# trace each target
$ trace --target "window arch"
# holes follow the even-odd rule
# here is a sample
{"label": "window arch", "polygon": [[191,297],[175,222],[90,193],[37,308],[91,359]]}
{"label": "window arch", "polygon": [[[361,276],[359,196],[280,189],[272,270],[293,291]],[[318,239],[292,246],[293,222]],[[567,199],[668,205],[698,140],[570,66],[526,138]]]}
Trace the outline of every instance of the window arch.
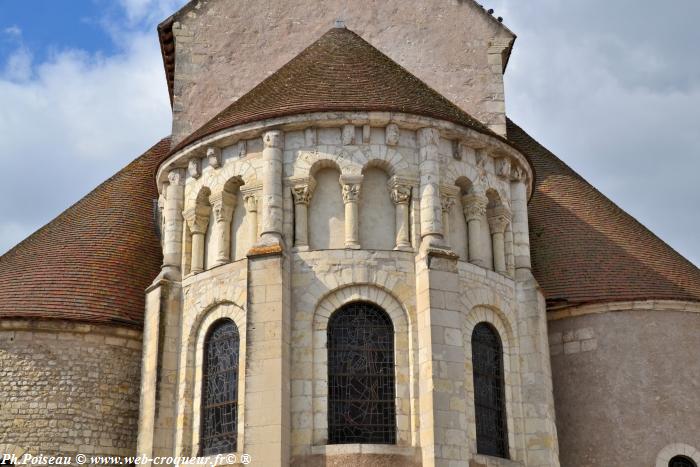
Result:
{"label": "window arch", "polygon": [[508,458],[508,437],[506,416],[502,343],[497,331],[490,324],[482,322],[476,325],[473,331],[471,343],[474,386],[477,450],[479,454]]}
{"label": "window arch", "polygon": [[238,399],[239,351],[240,338],[238,329],[231,319],[223,319],[214,323],[208,332],[204,343],[200,437],[200,447],[201,455],[209,455],[233,452],[237,449]]}
{"label": "window arch", "polygon": [[394,444],[396,440],[394,338],[394,329],[390,318],[384,310],[368,302],[353,302],[343,306],[331,315],[327,328],[328,356],[328,436],[330,444],[365,443]]}
{"label": "window arch", "polygon": [[680,456],[680,455],[672,458],[669,462],[668,467],[697,467],[697,465],[694,461],[689,458],[685,456]]}

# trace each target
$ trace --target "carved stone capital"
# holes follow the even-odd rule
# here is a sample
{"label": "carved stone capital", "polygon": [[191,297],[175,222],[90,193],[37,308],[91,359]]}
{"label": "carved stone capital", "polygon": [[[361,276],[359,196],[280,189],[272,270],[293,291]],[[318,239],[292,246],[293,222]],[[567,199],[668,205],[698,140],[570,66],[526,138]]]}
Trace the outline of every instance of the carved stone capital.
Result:
{"label": "carved stone capital", "polygon": [[483,149],[479,149],[476,151],[475,158],[476,165],[482,172],[485,168],[489,158],[487,151]]}
{"label": "carved stone capital", "polygon": [[488,199],[485,195],[478,193],[473,193],[462,196],[462,200],[463,210],[467,221],[480,219],[485,214],[488,203]]}
{"label": "carved stone capital", "polygon": [[216,147],[208,147],[206,153],[206,155],[209,166],[213,168],[219,168],[221,165],[221,149]]}
{"label": "carved stone capital", "polygon": [[510,176],[510,180],[513,182],[519,182],[524,180],[525,171],[518,165],[513,165],[511,169]]}
{"label": "carved stone capital", "polygon": [[399,142],[400,131],[398,125],[393,123],[391,123],[386,126],[385,131],[385,141],[386,145],[393,146],[397,145]]}
{"label": "carved stone capital", "polygon": [[456,199],[455,197],[449,196],[441,196],[441,208],[443,213],[450,213],[451,210],[455,203]]}
{"label": "carved stone capital", "polygon": [[244,202],[247,212],[257,212],[257,196],[258,195],[250,193],[252,194],[248,194],[244,195]]}
{"label": "carved stone capital", "polygon": [[201,160],[198,158],[194,158],[189,160],[188,165],[188,172],[190,176],[196,179],[198,179],[201,175]]}
{"label": "carved stone capital", "polygon": [[495,170],[498,177],[505,179],[509,178],[511,173],[511,162],[509,158],[505,157],[497,160],[495,166]]}
{"label": "carved stone capital", "polygon": [[392,201],[396,204],[408,204],[410,200],[411,192],[411,187],[408,185],[396,185],[391,189],[390,194]]}
{"label": "carved stone capital", "polygon": [[209,218],[209,210],[207,206],[198,206],[184,210],[183,215],[188,227],[193,234],[204,234],[208,226]]}
{"label": "carved stone capital", "polygon": [[292,181],[292,193],[294,200],[294,204],[303,204],[308,205],[312,196],[313,192],[315,188],[315,181],[312,177],[303,179]]}
{"label": "carved stone capital", "polygon": [[429,127],[430,128],[422,128],[418,130],[418,143],[420,147],[430,146],[428,145],[438,146],[439,144],[440,135],[438,129]]}
{"label": "carved stone capital", "polygon": [[172,169],[168,174],[168,183],[171,185],[185,185],[185,171],[182,169]]}
{"label": "carved stone capital", "polygon": [[511,221],[511,214],[509,210],[503,206],[499,206],[488,210],[488,221],[491,233],[504,233],[507,226]]}
{"label": "carved stone capital", "polygon": [[360,191],[361,185],[358,183],[348,183],[342,185],[342,194],[344,203],[357,202],[359,201]]}
{"label": "carved stone capital", "polygon": [[230,222],[236,205],[236,194],[225,191],[211,195],[209,199],[212,206],[212,211],[217,222]]}
{"label": "carved stone capital", "polygon": [[273,148],[282,149],[284,145],[284,133],[279,130],[272,130],[264,133],[263,136],[263,140],[264,148]]}

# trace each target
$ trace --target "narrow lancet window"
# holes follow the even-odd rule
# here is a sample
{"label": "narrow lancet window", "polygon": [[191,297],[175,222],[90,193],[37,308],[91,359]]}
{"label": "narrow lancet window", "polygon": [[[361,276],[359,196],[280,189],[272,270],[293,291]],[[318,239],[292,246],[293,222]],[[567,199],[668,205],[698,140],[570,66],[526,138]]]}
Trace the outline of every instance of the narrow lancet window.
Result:
{"label": "narrow lancet window", "polygon": [[496,330],[490,325],[486,323],[479,323],[474,329],[472,336],[472,352],[477,444],[477,453],[504,458],[508,458],[508,437],[506,416],[502,343]]}
{"label": "narrow lancet window", "polygon": [[207,335],[204,345],[203,379],[202,384],[202,405],[201,410],[200,443],[201,455],[209,455],[234,452],[237,448],[238,398],[239,346],[240,339],[237,327],[231,320],[225,319],[213,324]]}
{"label": "narrow lancet window", "polygon": [[393,326],[390,317],[379,307],[363,302],[354,302],[340,308],[331,316],[328,326],[328,422],[329,444],[365,443],[392,444],[396,442],[394,342]]}

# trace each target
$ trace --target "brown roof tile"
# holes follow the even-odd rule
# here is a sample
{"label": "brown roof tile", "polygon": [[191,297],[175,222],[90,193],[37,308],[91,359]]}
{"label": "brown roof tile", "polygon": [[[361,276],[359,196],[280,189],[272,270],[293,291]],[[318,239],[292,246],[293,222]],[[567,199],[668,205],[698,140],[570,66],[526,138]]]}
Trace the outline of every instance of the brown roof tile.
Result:
{"label": "brown roof tile", "polygon": [[345,28],[333,28],[277,71],[178,144],[171,152],[176,152],[199,139],[221,130],[242,124],[275,117],[325,111],[377,111],[400,112],[431,117],[457,123],[498,138],[500,137],[378,50],[355,33]]}
{"label": "brown roof tile", "polygon": [[99,323],[115,323],[140,326],[143,320],[145,289],[158,274],[162,258],[152,213],[152,202],[158,196],[155,183],[155,171],[162,160],[167,156],[170,144],[165,138],[46,225],[37,231],[0,258],[0,318],[27,318],[66,319]]}
{"label": "brown roof tile", "polygon": [[508,140],[529,159],[536,172],[535,188],[529,205],[530,239],[534,274],[543,289],[550,307],[585,303],[653,299],[700,301],[700,270],[607,198],[509,119],[507,128]]}

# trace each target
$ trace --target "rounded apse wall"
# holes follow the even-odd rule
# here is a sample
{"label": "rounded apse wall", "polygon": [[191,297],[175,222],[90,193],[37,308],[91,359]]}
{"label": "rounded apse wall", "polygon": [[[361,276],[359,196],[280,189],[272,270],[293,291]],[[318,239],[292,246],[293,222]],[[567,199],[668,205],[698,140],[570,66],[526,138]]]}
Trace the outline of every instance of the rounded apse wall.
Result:
{"label": "rounded apse wall", "polygon": [[0,438],[3,444],[37,455],[73,455],[78,454],[133,455],[136,449],[141,353],[141,332],[128,328],[50,321],[0,320]]}
{"label": "rounded apse wall", "polygon": [[669,444],[679,443],[700,448],[700,362],[697,351],[700,347],[700,313],[685,311],[657,311],[637,309],[583,315],[548,321],[556,413],[562,467],[573,467],[625,465],[654,466],[660,452]]}

